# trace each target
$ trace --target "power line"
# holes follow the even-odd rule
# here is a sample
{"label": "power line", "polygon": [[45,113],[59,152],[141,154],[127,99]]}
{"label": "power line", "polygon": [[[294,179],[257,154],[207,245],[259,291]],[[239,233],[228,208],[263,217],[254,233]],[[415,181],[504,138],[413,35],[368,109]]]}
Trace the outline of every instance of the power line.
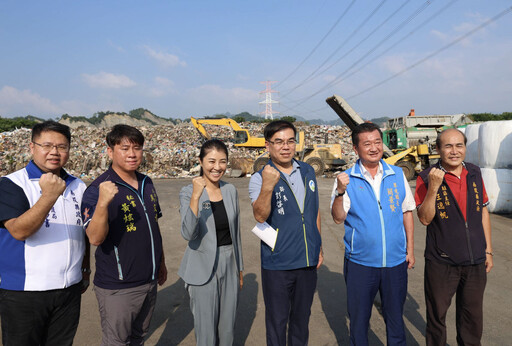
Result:
{"label": "power line", "polygon": [[324,0],[324,1],[320,7],[319,7],[314,16],[311,16],[309,23],[302,28],[301,34],[299,34],[295,42],[290,47],[288,51],[289,52],[293,52],[295,49],[299,44],[304,42],[304,37],[306,32],[311,31],[310,29],[313,25],[314,21],[315,22],[325,6],[328,0]]}
{"label": "power line", "polygon": [[410,2],[410,0],[406,0],[399,8],[388,17],[371,32],[355,46],[348,51],[342,56],[337,60],[326,68],[318,73],[318,75],[320,75],[324,73],[330,69],[335,65],[337,64],[363,43],[370,37],[379,29],[386,23],[397,13],[408,3]]}
{"label": "power line", "polygon": [[407,18],[398,25],[383,39],[372,48],[365,53],[357,60],[340,74],[333,80],[313,94],[298,101],[298,106],[327,89],[336,84],[340,81],[343,75],[355,67],[371,54],[379,47],[399,31],[407,24],[413,20],[417,16],[427,8],[434,0],[427,0]]}
{"label": "power line", "polygon": [[283,79],[281,80],[282,81],[278,84],[281,85],[287,81],[305,62],[318,48],[324,41],[328,36],[340,22],[357,0],[352,0],[352,1],[346,9],[329,30],[323,37],[320,41],[312,50],[301,62],[298,66]]}
{"label": "power line", "polygon": [[364,64],[357,69],[353,71],[335,83],[338,84],[352,76],[363,69],[367,66],[375,61],[381,57],[399,44],[412,35],[418,30],[427,24],[447,9],[458,0],[452,0],[452,1],[421,23],[412,30],[386,49]]}
{"label": "power line", "polygon": [[387,82],[408,71],[426,61],[445,50],[453,46],[462,40],[468,37],[492,23],[499,19],[510,12],[512,12],[512,7],[509,7],[492,18],[483,23],[477,27],[471,30],[465,34],[459,37],[448,44],[440,48],[434,52],[430,54],[404,69],[387,78],[376,84],[359,92],[347,98],[353,98],[365,93]]}
{"label": "power line", "polygon": [[[291,106],[287,106],[287,104],[281,101],[280,106],[286,108],[285,110],[288,110],[293,112],[297,114],[294,115],[302,115],[305,113],[309,114],[307,115],[313,114],[315,114],[319,111],[317,110],[310,110],[306,108],[303,106],[299,107],[302,109],[300,110],[295,107]],[[283,97],[284,99],[288,99],[287,97]]]}
{"label": "power line", "polygon": [[347,42],[354,37],[361,28],[373,17],[384,4],[388,0],[382,0],[366,18],[362,21],[358,27],[354,29],[342,43],[342,44],[337,47],[334,52],[329,55],[322,63],[321,65],[312,72],[301,82],[291,89],[284,92],[284,95],[288,95],[295,90],[303,85],[320,69],[337,53],[340,49],[344,47]]}

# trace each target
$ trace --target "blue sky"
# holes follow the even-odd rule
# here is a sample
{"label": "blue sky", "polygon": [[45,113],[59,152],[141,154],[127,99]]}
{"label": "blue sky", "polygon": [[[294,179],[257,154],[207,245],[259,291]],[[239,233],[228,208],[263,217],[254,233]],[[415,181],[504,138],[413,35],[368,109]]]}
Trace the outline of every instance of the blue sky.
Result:
{"label": "blue sky", "polygon": [[142,106],[163,117],[182,118],[228,112],[234,114],[245,111],[255,114],[264,111],[263,101],[264,80],[278,81],[271,86],[276,91],[274,109],[282,115],[299,115],[307,118],[336,119],[336,115],[324,102],[332,94],[340,94],[365,118],[403,116],[413,107],[417,115],[512,111],[512,11],[453,45],[454,41],[512,6],[512,1],[490,0],[373,0],[289,0],[131,1],[23,1],[1,0],[0,8],[0,115],[6,117],[31,115],[56,118],[63,114],[90,116],[99,111],[128,111]]}

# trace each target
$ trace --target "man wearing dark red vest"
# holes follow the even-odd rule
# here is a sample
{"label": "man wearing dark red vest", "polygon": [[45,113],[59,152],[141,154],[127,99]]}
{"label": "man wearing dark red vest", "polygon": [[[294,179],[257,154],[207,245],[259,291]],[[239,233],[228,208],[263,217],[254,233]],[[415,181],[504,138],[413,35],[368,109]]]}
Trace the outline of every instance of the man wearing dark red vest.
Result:
{"label": "man wearing dark red vest", "polygon": [[436,144],[440,157],[440,162],[420,173],[417,182],[415,199],[418,207],[418,216],[421,223],[427,226],[425,257],[425,270],[424,283],[427,312],[427,324],[426,337],[427,345],[446,345],[446,314],[454,294],[456,294],[456,314],[457,344],[462,345],[480,345],[483,327],[483,297],[487,276],[493,266],[490,217],[487,209],[488,199],[482,179],[480,168],[470,163],[464,163],[466,148],[466,138],[463,133],[456,129],[447,129],[438,136]]}

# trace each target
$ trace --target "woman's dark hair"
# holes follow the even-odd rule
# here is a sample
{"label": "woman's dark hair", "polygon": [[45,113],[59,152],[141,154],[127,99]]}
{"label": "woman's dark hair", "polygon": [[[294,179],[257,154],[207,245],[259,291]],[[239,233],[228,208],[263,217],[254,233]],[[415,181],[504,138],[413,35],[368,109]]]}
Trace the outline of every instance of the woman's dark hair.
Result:
{"label": "woman's dark hair", "polygon": [[264,129],[264,137],[266,141],[268,141],[272,138],[274,134],[278,132],[289,128],[293,130],[294,132],[294,136],[296,136],[296,129],[294,125],[290,122],[283,120],[276,120],[267,124]]}
{"label": "woman's dark hair", "polygon": [[51,131],[59,133],[63,135],[67,138],[69,144],[71,141],[71,137],[70,128],[66,125],[56,122],[52,120],[48,120],[37,124],[33,126],[31,136],[31,140],[34,141],[34,139],[40,136],[42,132],[47,132]]}
{"label": "woman's dark hair", "polygon": [[[205,156],[212,150],[223,151],[226,155],[227,160],[229,156],[227,147],[224,142],[218,139],[211,139],[206,141],[205,141],[201,147],[199,156],[199,160],[202,162]],[[200,175],[201,177],[203,173],[202,167],[201,166]]]}
{"label": "woman's dark hair", "polygon": [[125,137],[130,142],[142,146],[144,145],[144,137],[142,133],[136,128],[131,126],[122,124],[119,124],[112,127],[111,131],[107,134],[106,138],[107,144],[110,148],[114,148],[115,144],[120,144]]}
{"label": "woman's dark hair", "polygon": [[370,132],[377,130],[379,133],[381,140],[383,139],[383,134],[379,127],[375,124],[370,122],[366,122],[360,124],[356,126],[352,132],[352,142],[355,147],[358,147],[359,141],[359,136],[357,136],[361,133]]}

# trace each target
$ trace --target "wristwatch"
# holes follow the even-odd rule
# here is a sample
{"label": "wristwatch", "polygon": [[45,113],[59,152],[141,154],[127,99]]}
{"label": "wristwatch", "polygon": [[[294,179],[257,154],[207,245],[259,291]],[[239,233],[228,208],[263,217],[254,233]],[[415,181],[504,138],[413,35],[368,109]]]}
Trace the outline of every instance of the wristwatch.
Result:
{"label": "wristwatch", "polygon": [[339,192],[336,188],[335,193],[335,198],[339,197],[344,195],[346,191],[342,192],[344,193],[339,193]]}

